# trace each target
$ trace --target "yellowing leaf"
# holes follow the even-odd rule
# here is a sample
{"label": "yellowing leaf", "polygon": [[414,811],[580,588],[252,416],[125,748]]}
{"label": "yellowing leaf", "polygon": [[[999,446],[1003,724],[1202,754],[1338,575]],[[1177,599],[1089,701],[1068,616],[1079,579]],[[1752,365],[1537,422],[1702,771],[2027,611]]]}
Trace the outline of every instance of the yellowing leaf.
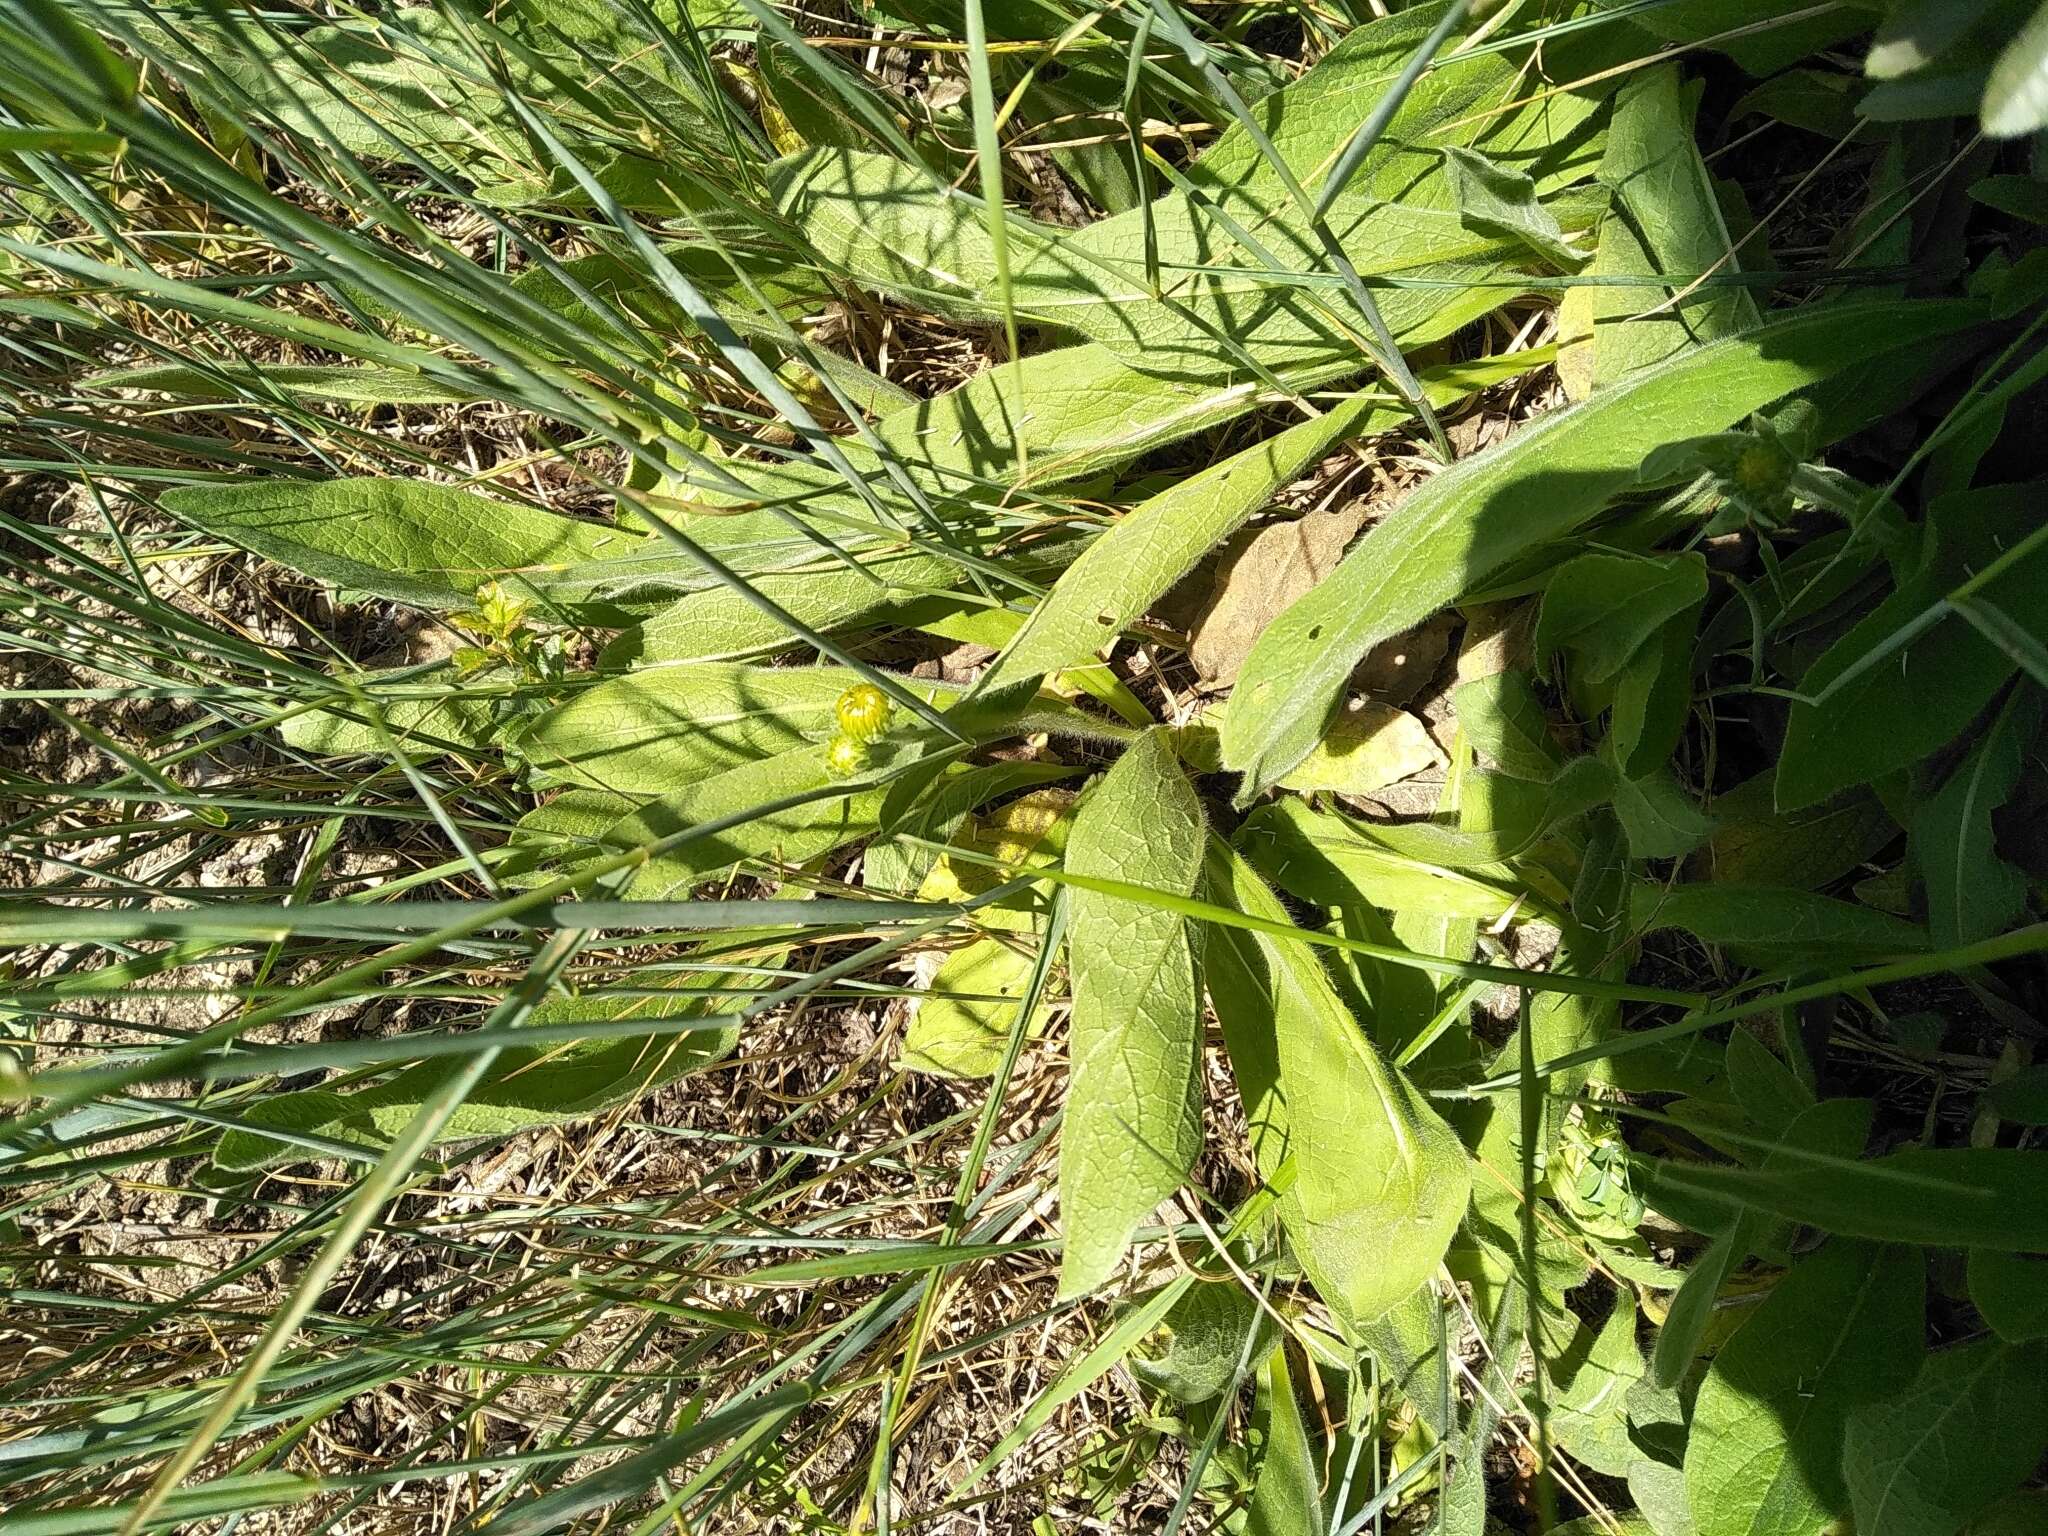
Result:
{"label": "yellowing leaf", "polygon": [[[898,1061],[902,1067],[958,1078],[988,1077],[998,1068],[1034,965],[1032,955],[996,938],[977,939],[948,956],[936,971],[911,1020]],[[1050,1014],[1050,1006],[1041,1001],[1027,1028],[1034,1035],[1042,1030]]]}

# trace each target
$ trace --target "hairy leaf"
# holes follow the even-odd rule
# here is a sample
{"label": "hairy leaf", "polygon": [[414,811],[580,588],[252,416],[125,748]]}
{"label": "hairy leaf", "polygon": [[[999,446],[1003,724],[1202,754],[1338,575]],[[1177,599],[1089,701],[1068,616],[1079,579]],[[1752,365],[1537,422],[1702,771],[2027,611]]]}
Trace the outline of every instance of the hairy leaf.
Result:
{"label": "hairy leaf", "polygon": [[2034,1468],[2048,1442],[2048,1345],[2014,1346],[1986,1339],[1930,1354],[1912,1384],[1900,1394],[1857,1408],[1849,1417],[1842,1464],[1859,1536],[1949,1536],[2014,1488]]}
{"label": "hairy leaf", "polygon": [[[1105,1281],[1120,1262],[1135,1227],[1179,1186],[1200,1150],[1199,999],[1191,931],[1182,916],[1140,903],[1077,889],[1072,896],[1069,949],[1074,991],[1070,1084],[1058,1166],[1064,1242],[1060,1294],[1083,1295]],[[1202,810],[1161,731],[1141,735],[1085,799],[1075,821],[1065,863],[1072,871],[1190,895],[1200,874],[1206,833]]]}
{"label": "hairy leaf", "polygon": [[[1326,1302],[1351,1324],[1370,1323],[1406,1299],[1432,1277],[1466,1208],[1472,1186],[1465,1153],[1454,1134],[1398,1071],[1381,1061],[1345,1007],[1317,957],[1306,946],[1220,925],[1211,930],[1204,955],[1208,981],[1250,1124],[1258,1166],[1271,1182],[1291,1160],[1294,1178],[1278,1201],[1283,1223],[1301,1264]],[[1212,843],[1207,869],[1213,897],[1259,918],[1285,920],[1285,909],[1238,855]]]}
{"label": "hairy leaf", "polygon": [[1244,774],[1246,795],[1270,786],[1305,755],[1322,730],[1350,672],[1371,646],[1420,622],[1516,557],[1581,525],[1630,484],[1645,456],[1670,440],[1726,429],[1770,402],[1870,356],[1873,335],[1884,335],[1888,349],[1920,344],[1983,321],[1990,311],[1972,303],[1842,305],[1804,311],[1639,371],[1583,403],[1538,419],[1502,445],[1430,478],[1375,526],[1324,584],[1281,616],[1261,637],[1238,688],[1240,710],[1224,740],[1224,764]]}
{"label": "hairy leaf", "polygon": [[1925,1261],[1919,1252],[1836,1240],[1795,1266],[1716,1355],[1695,1404],[1685,1458],[1685,1479],[1700,1536],[1810,1536],[1848,1508],[1840,1471],[1844,1426],[1851,1409],[1887,1393],[1916,1368],[1923,1350]]}

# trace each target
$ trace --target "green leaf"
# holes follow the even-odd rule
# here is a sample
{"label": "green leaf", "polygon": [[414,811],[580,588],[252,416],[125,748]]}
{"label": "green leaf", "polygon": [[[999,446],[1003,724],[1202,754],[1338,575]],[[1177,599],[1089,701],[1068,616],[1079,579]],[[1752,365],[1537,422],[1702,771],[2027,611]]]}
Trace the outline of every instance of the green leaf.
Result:
{"label": "green leaf", "polygon": [[[1318,958],[1304,946],[1225,926],[1212,927],[1204,953],[1208,984],[1224,1033],[1262,1176],[1271,1184],[1291,1161],[1295,1178],[1278,1200],[1282,1222],[1304,1270],[1328,1305],[1354,1326],[1381,1317],[1431,1279],[1467,1206],[1471,1186],[1465,1153],[1456,1136],[1399,1072],[1382,1062],[1347,1011]],[[1255,917],[1284,921],[1285,909],[1242,859],[1213,841],[1206,873],[1215,898]]]}
{"label": "green leaf", "polygon": [[1674,307],[1665,308],[1672,295],[1711,270],[1726,275],[1740,270],[1730,258],[1731,242],[1709,174],[1701,160],[1679,69],[1666,66],[1634,75],[1618,92],[1598,176],[1614,200],[1599,229],[1598,249],[1588,275],[1601,278],[1668,277],[1670,288],[1591,284],[1568,288],[1560,307],[1561,371],[1576,398],[1698,343],[1719,339],[1760,323],[1756,304],[1745,289],[1711,285],[1700,288]]}
{"label": "green leaf", "polygon": [[[517,740],[516,748],[532,767],[550,780],[630,793],[662,794],[743,764],[810,746],[819,752],[835,730],[834,705],[854,676],[839,667],[780,668],[723,662],[653,667],[598,683],[535,721]],[[928,703],[943,696],[941,687],[911,679],[903,685]]]}
{"label": "green leaf", "polygon": [[1458,684],[1453,693],[1453,714],[1472,743],[1502,772],[1517,778],[1540,782],[1551,780],[1565,759],[1552,735],[1548,718],[1525,673],[1505,671]]}
{"label": "green leaf", "polygon": [[1237,834],[1236,844],[1289,892],[1323,906],[1365,904],[1391,912],[1423,911],[1493,923],[1526,899],[1526,888],[1510,867],[1455,869],[1404,856],[1375,841],[1369,826],[1289,797],[1258,808]]}
{"label": "green leaf", "polygon": [[1795,811],[1779,812],[1774,808],[1772,775],[1768,770],[1713,798],[1709,808],[1716,824],[1714,832],[1687,869],[1692,876],[1731,883],[1811,890],[1828,885],[1862,865],[1898,836],[1898,828],[1873,794],[1859,789]]}
{"label": "green leaf", "polygon": [[1745,1115],[1768,1136],[1783,1139],[1800,1116],[1815,1105],[1815,1097],[1797,1075],[1749,1031],[1739,1026],[1732,1033],[1726,1059],[1728,1082]]}
{"label": "green leaf", "polygon": [[[615,792],[665,794],[736,767],[787,754],[793,762],[807,752],[822,764],[824,747],[835,732],[835,703],[857,675],[841,667],[775,667],[732,662],[701,662],[647,668],[599,683],[534,721],[513,744],[543,782],[576,784]],[[1086,737],[1115,741],[1121,735],[1058,700],[1034,700],[1010,727],[1019,730],[1076,731]],[[912,696],[937,705],[959,699],[960,684],[896,678]],[[902,732],[892,732],[881,745],[897,741]]]}
{"label": "green leaf", "polygon": [[1653,1353],[1654,1381],[1665,1388],[1677,1387],[1697,1357],[1721,1289],[1733,1267],[1741,1260],[1736,1237],[1728,1231],[1715,1236],[1696,1258],[1671,1301],[1659,1332]]}
{"label": "green leaf", "polygon": [[1929,507],[1928,550],[1919,569],[1897,591],[1825,652],[1800,679],[1801,700],[1791,707],[1774,790],[1779,809],[1795,810],[1918,761],[1960,734],[2016,669],[2015,659],[1956,610],[1956,599],[1992,606],[2035,634],[2048,633],[2048,541],[2039,539],[2038,490],[2032,486],[1999,486],[1945,497]]}
{"label": "green leaf", "polygon": [[2000,0],[1895,0],[1876,34],[1865,62],[1865,73],[1870,79],[1891,80],[1916,72],[1937,60],[1953,44],[1962,39]]}
{"label": "green leaf", "polygon": [[1967,1278],[1971,1301],[1999,1337],[2012,1344],[2026,1344],[2048,1339],[2048,1258],[1973,1248],[1968,1259]]}
{"label": "green leaf", "polygon": [[[450,746],[476,751],[486,750],[496,734],[499,706],[506,701],[485,691],[470,691],[453,685],[446,672],[426,672],[415,668],[353,674],[346,680],[362,690],[370,704],[364,707],[350,702],[294,715],[278,723],[278,736],[301,752],[330,756],[384,756],[384,739],[370,722],[369,708],[376,708],[390,737],[413,751],[437,753]],[[511,672],[499,669],[468,680],[472,686],[479,681],[504,686],[514,681]],[[387,681],[409,672],[410,682],[395,684],[394,696],[380,697]]]}
{"label": "green leaf", "polygon": [[2003,1118],[2031,1126],[2048,1126],[2048,1062],[2025,1067],[1992,1084],[1985,1093],[1984,1104]]}
{"label": "green leaf", "polygon": [[2018,1347],[1987,1339],[1930,1354],[1910,1388],[1891,1398],[1859,1407],[1849,1417],[1842,1463],[1859,1536],[1949,1536],[2008,1493],[2033,1470],[2048,1442],[2048,1348],[2039,1345]]}
{"label": "green leaf", "polygon": [[[887,789],[860,781],[837,781],[830,774],[820,747],[807,745],[774,756],[740,764],[667,795],[637,803],[604,791],[572,790],[522,820],[535,862],[574,865],[595,854],[642,848],[698,826],[744,817],[742,821],[653,857],[635,871],[624,893],[633,899],[659,899],[682,892],[740,864],[760,860],[796,866],[876,834]],[[580,795],[592,798],[573,802],[587,811],[561,826],[552,806]],[[623,798],[630,808],[593,832],[589,821]]]}
{"label": "green leaf", "polygon": [[1700,1536],[1811,1536],[1848,1509],[1841,1471],[1844,1426],[1853,1408],[1884,1395],[1917,1367],[1923,1351],[1925,1259],[1919,1252],[1836,1240],[1794,1266],[1715,1356],[1695,1403],[1684,1463],[1685,1483]]}
{"label": "green leaf", "polygon": [[1255,1299],[1234,1278],[1192,1285],[1130,1359],[1129,1368],[1140,1381],[1182,1403],[1202,1403],[1214,1400],[1233,1384],[1241,1362],[1256,1360],[1269,1350],[1276,1325]]}
{"label": "green leaf", "polygon": [[1872,1160],[1856,1161],[1779,1150],[1761,1170],[1643,1158],[1655,1180],[1693,1198],[1719,1205],[1732,1214],[1745,1209],[1769,1213],[1846,1236],[1937,1246],[1989,1248],[2009,1252],[2048,1252],[2048,1154],[2012,1148],[1912,1149]]}
{"label": "green leaf", "polygon": [[637,535],[418,480],[372,478],[311,481],[272,477],[228,485],[189,486],[165,493],[163,508],[196,527],[313,577],[350,589],[430,609],[454,609],[472,604],[479,586],[497,579],[515,594],[553,592],[564,575],[629,553],[646,543]]}
{"label": "green leaf", "polygon": [[1636,372],[1581,404],[1537,419],[1500,445],[1427,480],[1378,523],[1321,586],[1281,615],[1259,640],[1232,699],[1239,707],[1224,738],[1224,764],[1245,774],[1246,796],[1270,786],[1305,756],[1320,735],[1349,675],[1371,646],[1426,619],[1517,557],[1575,529],[1631,484],[1643,459],[1666,441],[1729,428],[1771,402],[1872,356],[1873,336],[1884,336],[1887,354],[1981,323],[1991,311],[1974,304],[1828,306],[1806,310]]}
{"label": "green leaf", "polygon": [[[1004,237],[1018,318],[1077,332],[1152,373],[1211,379],[1250,360],[1279,371],[1359,359],[1352,326],[1314,291],[1272,276],[1325,270],[1323,241],[1308,229],[1247,126],[1234,123],[1185,175],[1186,189],[1069,234],[1010,215]],[[1361,277],[1411,280],[1382,287],[1377,299],[1391,333],[1411,345],[1442,337],[1511,297],[1514,284],[1491,282],[1521,259],[1520,243],[1470,231],[1454,214],[1438,149],[1446,143],[1477,147],[1505,166],[1530,169],[1544,193],[1578,179],[1599,103],[1592,93],[1563,93],[1507,114],[1483,110],[1513,89],[1517,65],[1490,51],[1425,75],[1329,211],[1328,227]],[[774,169],[781,206],[826,261],[866,283],[959,318],[987,322],[1001,318],[987,212],[971,198],[935,191],[929,174],[888,159],[834,150],[785,162]],[[1417,14],[1359,27],[1315,68],[1252,109],[1293,174],[1313,180],[1332,163],[1357,127],[1360,103],[1375,100],[1398,76],[1428,27]],[[1162,295],[1147,275],[1147,238],[1174,284]],[[1231,226],[1255,233],[1261,252],[1245,249]]]}
{"label": "green leaf", "polygon": [[1630,778],[1617,773],[1613,777],[1613,804],[1634,856],[1649,859],[1678,859],[1692,853],[1711,831],[1712,822],[1702,814],[1668,768],[1660,767],[1640,777]]}
{"label": "green leaf", "polygon": [[1031,614],[1023,628],[981,680],[982,693],[1084,661],[1117,638],[1125,625],[1140,617],[1205,555],[1311,464],[1370,417],[1376,406],[1362,396],[1185,478],[1131,510],[1083,552]]}
{"label": "green leaf", "polygon": [[[438,1139],[445,1142],[502,1135],[597,1115],[723,1057],[738,1039],[735,1026],[720,1025],[678,1034],[617,1039],[570,1046],[507,1048],[447,1122]],[[379,1148],[414,1121],[421,1105],[465,1065],[458,1057],[435,1057],[400,1072],[387,1083],[347,1092],[316,1089],[276,1095],[253,1102],[238,1116],[249,1129],[227,1131],[214,1151],[215,1164],[232,1171],[247,1171],[310,1155],[304,1147],[259,1133],[266,1126]],[[701,981],[678,984],[673,996],[617,998],[600,994],[550,1000],[532,1011],[534,1025],[642,1019],[713,1018],[736,1009],[744,999],[731,994],[703,995],[704,989],[728,986],[727,977],[713,972]],[[779,949],[761,963],[779,963]]]}
{"label": "green leaf", "polygon": [[2007,803],[2018,786],[2027,755],[2042,721],[2042,693],[2023,682],[2009,697],[1989,731],[1912,820],[1912,846],[1927,892],[1929,929],[1937,948],[1954,948],[1998,934],[2025,910],[2028,885],[2025,874],[1998,856],[1992,817]]}
{"label": "green leaf", "polygon": [[2048,126],[2048,4],[2042,4],[1998,55],[1987,83],[1981,109],[1983,131],[1991,138],[2018,138]]}
{"label": "green leaf", "polygon": [[[909,1024],[898,1061],[902,1067],[962,1079],[987,1078],[998,1069],[1035,965],[1031,954],[996,938],[980,938],[951,953],[936,971]],[[1026,1027],[1031,1036],[1042,1031],[1051,1014],[1050,1003],[1041,1002]]]}
{"label": "green leaf", "polygon": [[1623,1290],[1588,1352],[1562,1384],[1563,1390],[1551,1405],[1548,1426],[1554,1442],[1579,1462],[1609,1476],[1623,1477],[1642,1453],[1630,1435],[1627,1406],[1630,1390],[1645,1378],[1648,1371],[1636,1338],[1637,1314],[1633,1293]]}
{"label": "green leaf", "polygon": [[1573,271],[1585,261],[1587,253],[1575,247],[1565,235],[1555,215],[1538,201],[1536,185],[1526,173],[1501,167],[1474,150],[1452,145],[1443,150],[1452,199],[1466,227],[1487,235],[1517,241],[1535,255],[1560,268]]}
{"label": "green leaf", "polygon": [[1639,885],[1631,899],[1630,924],[1641,933],[1676,928],[1690,932],[1707,942],[1766,953],[1780,959],[1799,954],[1900,954],[1927,950],[1927,934],[1915,925],[1870,908],[1805,891],[1722,882],[1704,882],[1667,886]]}
{"label": "green leaf", "polygon": [[[860,554],[858,571],[821,555],[818,564],[799,569],[749,573],[748,586],[814,631],[829,634],[875,620],[891,609],[957,586],[964,572],[961,565],[940,555],[896,550]],[[617,638],[601,655],[606,668],[649,667],[659,663],[704,661],[766,656],[800,647],[805,643],[783,623],[732,589],[721,586],[686,594]]]}
{"label": "green leaf", "polygon": [[[1060,1296],[1082,1295],[1102,1284],[1119,1265],[1135,1228],[1178,1188],[1201,1149],[1200,1010],[1192,937],[1184,917],[1158,908],[1078,889],[1072,893],[1068,945],[1074,992],[1070,1049],[1071,1077],[1060,1149],[1059,1178],[1064,1243]],[[1191,895],[1201,871],[1206,830],[1201,807],[1160,730],[1141,735],[1086,798],[1075,818],[1065,864],[1076,872]]]}
{"label": "green leaf", "polygon": [[1628,1473],[1629,1490],[1650,1524],[1655,1536],[1699,1536],[1685,1492],[1681,1468],[1650,1460],[1638,1460]]}
{"label": "green leaf", "polygon": [[480,392],[398,368],[354,364],[293,366],[268,364],[252,368],[230,358],[211,365],[175,364],[115,370],[81,381],[81,388],[132,390],[208,400],[262,399],[273,393],[355,405],[456,403],[480,398]]}
{"label": "green leaf", "polygon": [[1246,1521],[1251,1536],[1296,1536],[1323,1528],[1324,1514],[1318,1469],[1282,1347],[1274,1349],[1259,1371],[1253,1415],[1253,1435],[1263,1446]]}
{"label": "green leaf", "polygon": [[1579,678],[1593,684],[1611,680],[1673,617],[1698,606],[1707,593],[1705,558],[1692,554],[1646,560],[1599,554],[1582,555],[1557,568],[1545,590],[1533,644],[1539,656],[1563,649],[1571,652]]}

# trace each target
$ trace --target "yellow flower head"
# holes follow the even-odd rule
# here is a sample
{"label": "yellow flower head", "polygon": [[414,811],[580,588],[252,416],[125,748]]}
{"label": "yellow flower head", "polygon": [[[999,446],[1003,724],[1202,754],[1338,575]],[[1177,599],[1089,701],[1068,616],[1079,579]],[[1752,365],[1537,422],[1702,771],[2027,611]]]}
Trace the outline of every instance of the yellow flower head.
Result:
{"label": "yellow flower head", "polygon": [[840,731],[855,743],[872,742],[887,729],[893,708],[890,700],[880,689],[870,684],[862,683],[849,688],[836,700],[835,715]]}
{"label": "yellow flower head", "polygon": [[869,755],[866,744],[845,734],[833,738],[826,747],[825,761],[828,771],[835,777],[849,777],[861,771],[867,764]]}

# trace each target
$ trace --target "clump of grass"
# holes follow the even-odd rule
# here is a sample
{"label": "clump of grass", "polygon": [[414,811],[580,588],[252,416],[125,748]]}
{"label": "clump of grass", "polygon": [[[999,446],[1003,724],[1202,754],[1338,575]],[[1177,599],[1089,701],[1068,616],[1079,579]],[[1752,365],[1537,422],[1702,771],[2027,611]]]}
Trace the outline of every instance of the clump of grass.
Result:
{"label": "clump of grass", "polygon": [[2026,435],[2037,392],[2039,178],[2023,142],[2043,31],[1997,5],[1966,25],[1924,8],[1623,6],[906,6],[859,12],[678,0],[277,8],[30,0],[0,19],[1,657],[0,1287],[7,1294],[0,1530],[752,1530],[1749,1531],[1757,1465],[1791,1529],[2029,1530],[2041,1507],[2039,1071],[2044,529]]}

